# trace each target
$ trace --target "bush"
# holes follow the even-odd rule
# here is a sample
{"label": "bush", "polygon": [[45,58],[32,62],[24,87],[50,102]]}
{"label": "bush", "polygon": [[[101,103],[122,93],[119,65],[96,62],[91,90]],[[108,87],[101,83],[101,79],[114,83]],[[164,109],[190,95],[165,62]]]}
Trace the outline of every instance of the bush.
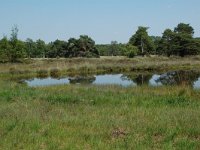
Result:
{"label": "bush", "polygon": [[53,68],[55,69],[51,69],[50,72],[50,76],[54,78],[59,78],[61,75],[61,71],[57,68]]}
{"label": "bush", "polygon": [[40,78],[44,78],[48,77],[49,73],[48,75],[48,70],[40,70],[38,71],[37,72],[37,77]]}
{"label": "bush", "polygon": [[130,59],[131,58],[135,57],[138,53],[138,48],[132,45],[129,45],[129,43],[126,47],[127,55]]}
{"label": "bush", "polygon": [[131,51],[128,53],[128,57],[131,58],[135,57],[136,55],[135,51]]}

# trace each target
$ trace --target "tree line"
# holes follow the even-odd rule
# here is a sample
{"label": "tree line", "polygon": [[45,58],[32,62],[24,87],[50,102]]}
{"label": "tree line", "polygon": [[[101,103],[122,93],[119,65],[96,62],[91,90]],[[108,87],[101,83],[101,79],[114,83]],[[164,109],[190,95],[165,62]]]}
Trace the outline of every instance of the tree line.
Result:
{"label": "tree line", "polygon": [[86,35],[81,35],[78,39],[72,38],[71,38],[67,41],[55,40],[57,41],[51,42],[46,44],[45,41],[44,41],[40,39],[36,41],[32,41],[34,40],[28,38],[26,41],[22,41],[18,39],[18,30],[17,26],[13,26],[10,38],[7,38],[5,35],[0,41],[0,62],[16,62],[24,58],[57,58],[62,57],[66,58],[77,57],[100,57],[99,52],[97,48],[96,47],[95,42],[93,39]]}
{"label": "tree line", "polygon": [[179,56],[183,57],[189,55],[199,55],[200,53],[200,38],[194,38],[194,29],[188,24],[180,23],[173,30],[169,29],[166,29],[161,37],[159,36],[149,36],[148,31],[149,28],[147,27],[140,26],[134,35],[132,36],[127,44],[123,44],[115,42],[111,42],[111,44],[103,45],[97,45],[98,48],[101,55],[106,56],[110,56],[125,55],[129,57],[133,57],[137,55],[142,55],[140,56],[149,55],[161,55],[170,57],[172,55]]}
{"label": "tree line", "polygon": [[157,36],[149,36],[148,31],[148,27],[139,26],[137,31],[133,35],[130,39],[128,43],[123,44],[116,41],[112,41],[111,44],[95,44],[95,41],[87,35],[82,35],[77,39],[71,38],[67,41],[57,40],[53,42],[47,43],[41,39],[34,41],[28,38],[26,41],[18,40],[18,30],[17,26],[14,26],[11,31],[11,35],[8,39],[5,35],[0,41],[0,62],[15,62],[23,58],[57,58],[62,57],[66,58],[77,57],[88,57],[111,56],[124,56],[133,57],[139,55],[143,56],[146,55],[163,55],[168,57],[172,55],[179,56],[183,57],[189,55],[196,55],[200,54],[200,38],[194,38],[194,29],[190,24],[180,23],[173,30],[169,29],[166,29],[161,37]]}

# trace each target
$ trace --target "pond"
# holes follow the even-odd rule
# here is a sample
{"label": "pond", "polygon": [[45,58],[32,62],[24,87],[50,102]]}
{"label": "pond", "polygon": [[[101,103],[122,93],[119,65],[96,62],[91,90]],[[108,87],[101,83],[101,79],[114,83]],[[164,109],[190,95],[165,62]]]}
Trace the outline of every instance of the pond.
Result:
{"label": "pond", "polygon": [[70,76],[60,77],[48,77],[40,78],[42,77],[37,77],[30,79],[23,80],[27,85],[31,87],[48,86],[56,85],[71,84],[83,84],[104,85],[118,85],[126,87],[131,86],[136,86],[147,85],[151,86],[180,85],[185,85],[193,87],[195,89],[200,89],[200,72],[194,71],[169,71],[171,72],[161,73],[133,73],[115,74],[111,74],[91,75],[79,75],[71,77]]}

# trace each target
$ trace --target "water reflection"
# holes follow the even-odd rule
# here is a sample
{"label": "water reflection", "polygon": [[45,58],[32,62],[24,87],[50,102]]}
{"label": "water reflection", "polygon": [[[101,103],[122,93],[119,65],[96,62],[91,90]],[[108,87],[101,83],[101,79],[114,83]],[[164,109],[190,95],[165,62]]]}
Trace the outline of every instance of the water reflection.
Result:
{"label": "water reflection", "polygon": [[60,85],[65,84],[69,84],[69,82],[70,84],[69,79],[65,78],[57,79],[49,77],[47,78],[36,78],[29,80],[25,80],[25,81],[28,85],[28,86],[32,87],[43,86]]}
{"label": "water reflection", "polygon": [[124,86],[139,86],[144,85],[155,86],[176,85],[185,85],[190,86],[196,89],[200,87],[200,72],[194,71],[170,71],[172,72],[162,73],[154,73],[156,74],[150,73],[142,73],[136,74],[138,73],[117,74],[113,74],[95,75],[82,75],[70,77],[61,78],[49,77],[43,79],[40,77],[41,78],[36,78],[29,80],[25,80],[25,81],[28,85],[33,87],[38,86],[45,86],[63,84],[85,84],[106,85],[112,85],[112,84]]}
{"label": "water reflection", "polygon": [[73,77],[69,77],[70,84],[91,84],[97,79],[93,76],[77,76]]}
{"label": "water reflection", "polygon": [[107,74],[105,75],[100,75],[96,76],[96,80],[95,80],[94,84],[101,85],[112,84],[116,84],[126,86],[135,85],[137,85],[128,78],[122,74],[114,74],[116,75],[109,74],[111,75]]}
{"label": "water reflection", "polygon": [[195,81],[193,86],[195,90],[196,89],[200,89],[200,76],[197,81]]}
{"label": "water reflection", "polygon": [[193,86],[194,82],[197,81],[200,76],[200,73],[199,72],[191,71],[172,71],[174,72],[170,72],[163,74],[162,74],[158,80],[160,82],[164,85],[184,85]]}
{"label": "water reflection", "polygon": [[200,88],[199,77],[200,79],[200,72],[194,71],[170,71],[170,72],[158,74],[152,74],[148,73],[132,75],[131,74],[125,75],[123,76],[126,76],[131,80],[137,85],[139,86],[142,85],[156,86],[173,85],[185,85],[197,88]]}
{"label": "water reflection", "polygon": [[156,74],[154,75],[153,75],[151,79],[149,81],[149,85],[152,86],[162,86],[163,85],[162,82],[159,81],[159,80],[161,76]]}
{"label": "water reflection", "polygon": [[122,75],[126,77],[134,83],[139,86],[142,85],[146,85],[144,84],[148,85],[149,82],[152,77],[152,74],[124,74],[126,75]]}

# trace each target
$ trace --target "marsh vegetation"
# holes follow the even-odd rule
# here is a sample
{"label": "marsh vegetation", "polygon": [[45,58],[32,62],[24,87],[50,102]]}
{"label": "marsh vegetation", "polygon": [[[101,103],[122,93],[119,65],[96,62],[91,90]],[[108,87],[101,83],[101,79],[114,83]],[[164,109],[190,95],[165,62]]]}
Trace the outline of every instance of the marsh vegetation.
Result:
{"label": "marsh vegetation", "polygon": [[0,104],[0,147],[3,149],[30,149],[34,147],[36,149],[93,149],[97,148],[102,149],[113,149],[117,148],[124,149],[147,149],[150,147],[153,149],[199,149],[200,129],[200,115],[199,111],[200,107],[200,103],[199,99],[200,95],[198,90],[194,90],[187,86],[177,86],[149,87],[145,85],[136,87],[124,87],[113,85],[104,85],[100,86],[94,85],[64,85],[34,88],[19,84],[15,82],[0,80],[0,93],[1,99]]}
{"label": "marsh vegetation", "polygon": [[[199,56],[188,58],[173,58],[138,57],[133,59],[109,57],[90,59],[79,58],[71,59],[35,59],[27,60],[23,63],[5,64],[1,64],[0,85],[0,148],[5,149],[97,149],[196,149],[200,149],[200,111],[200,93],[198,88],[194,89],[194,83],[199,81]],[[37,79],[40,84],[49,77],[53,80],[60,80],[61,85],[41,86],[30,86],[19,81],[23,80],[28,81],[32,79]],[[121,84],[117,84],[113,78],[119,79],[121,83],[132,83],[126,87]],[[157,82],[158,86],[149,86],[150,81]],[[104,84],[91,84],[97,81]],[[62,84],[66,81],[73,84]],[[108,83],[103,82],[104,77]],[[161,82],[163,86],[159,86]],[[101,77],[101,80],[96,78]]]}

